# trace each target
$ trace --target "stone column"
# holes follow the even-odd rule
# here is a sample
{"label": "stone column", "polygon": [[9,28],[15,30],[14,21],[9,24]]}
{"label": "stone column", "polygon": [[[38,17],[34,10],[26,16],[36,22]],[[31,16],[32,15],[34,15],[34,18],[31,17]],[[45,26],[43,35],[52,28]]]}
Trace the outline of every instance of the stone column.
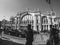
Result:
{"label": "stone column", "polygon": [[20,18],[18,16],[18,31],[20,27],[20,25],[19,27],[20,23]]}
{"label": "stone column", "polygon": [[38,21],[39,25],[38,23],[39,27],[38,26],[39,30],[40,32],[41,30],[41,19],[39,14],[38,19]]}
{"label": "stone column", "polygon": [[21,15],[19,15],[19,29],[20,31],[20,27],[21,19]]}
{"label": "stone column", "polygon": [[36,16],[34,14],[33,19],[34,23],[33,24],[34,27],[32,28],[36,31],[37,31],[36,24]]}
{"label": "stone column", "polygon": [[15,28],[16,30],[17,19],[15,16]]}

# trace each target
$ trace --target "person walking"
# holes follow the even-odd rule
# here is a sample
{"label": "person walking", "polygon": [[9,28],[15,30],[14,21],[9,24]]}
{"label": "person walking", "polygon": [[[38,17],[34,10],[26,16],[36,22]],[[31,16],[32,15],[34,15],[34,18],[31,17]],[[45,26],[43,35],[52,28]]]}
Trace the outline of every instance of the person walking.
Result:
{"label": "person walking", "polygon": [[[52,25],[50,28],[51,28],[50,33],[50,38],[53,40],[51,41],[53,45],[53,43],[56,45],[58,44],[59,37],[58,32],[59,34],[59,30],[54,26],[56,25]],[[54,43],[53,41],[54,39]]]}
{"label": "person walking", "polygon": [[47,40],[47,45],[57,45],[59,41],[59,34],[58,36],[59,31],[54,25],[50,25],[50,37],[48,41]]}
{"label": "person walking", "polygon": [[0,20],[0,35],[2,39],[2,31],[3,33],[2,26],[2,22]]}
{"label": "person walking", "polygon": [[33,39],[33,29],[32,31],[31,26],[32,25],[28,24],[28,29],[26,39],[26,45],[32,45]]}
{"label": "person walking", "polygon": [[59,30],[56,26],[55,24],[54,27],[54,33],[55,31],[54,35],[54,39],[55,45],[58,45],[59,41]]}

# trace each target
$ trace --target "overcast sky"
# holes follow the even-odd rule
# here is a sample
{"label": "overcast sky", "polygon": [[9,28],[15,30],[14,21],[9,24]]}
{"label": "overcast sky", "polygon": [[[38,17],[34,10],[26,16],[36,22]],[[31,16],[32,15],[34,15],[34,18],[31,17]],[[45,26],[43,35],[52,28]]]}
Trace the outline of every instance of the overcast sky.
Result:
{"label": "overcast sky", "polygon": [[[42,14],[43,13],[49,10],[49,7],[48,2],[47,4],[45,0],[0,0],[0,20],[4,19],[4,18],[8,20],[10,20],[8,19],[12,16],[14,16],[18,13],[17,12],[24,10],[26,10],[26,8],[28,8],[32,10],[35,9],[39,8],[40,10],[41,12],[42,10]],[[51,3],[51,4],[53,8],[56,13],[57,16],[60,16],[60,0],[52,0]]]}

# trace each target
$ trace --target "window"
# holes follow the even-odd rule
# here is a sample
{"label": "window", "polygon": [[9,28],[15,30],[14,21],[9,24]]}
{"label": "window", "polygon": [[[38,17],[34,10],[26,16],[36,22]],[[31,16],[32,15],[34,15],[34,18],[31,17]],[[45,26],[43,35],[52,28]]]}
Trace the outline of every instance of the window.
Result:
{"label": "window", "polygon": [[55,22],[58,20],[55,18],[54,21]]}
{"label": "window", "polygon": [[44,24],[47,24],[48,22],[47,18],[44,18],[43,21]]}
{"label": "window", "polygon": [[59,26],[60,28],[60,24],[59,22]]}
{"label": "window", "polygon": [[48,26],[47,25],[43,25],[43,30],[47,30],[48,28]]}
{"label": "window", "polygon": [[39,29],[38,28],[38,24],[37,27],[37,32]]}

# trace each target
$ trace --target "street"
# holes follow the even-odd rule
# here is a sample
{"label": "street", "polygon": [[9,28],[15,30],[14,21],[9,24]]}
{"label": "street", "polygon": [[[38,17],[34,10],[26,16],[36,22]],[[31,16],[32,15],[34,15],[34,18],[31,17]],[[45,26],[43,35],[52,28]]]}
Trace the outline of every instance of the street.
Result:
{"label": "street", "polygon": [[0,45],[22,45],[24,44],[20,44],[9,41],[0,39]]}
{"label": "street", "polygon": [[[25,45],[26,41],[26,38],[24,38],[16,37],[4,34],[3,33],[2,40],[4,41],[0,41],[0,42],[4,43],[8,43],[7,42],[12,44],[9,45],[15,44],[13,43],[21,44]],[[48,37],[49,38],[48,34],[47,36],[42,33],[40,34],[38,34],[34,35],[34,38],[33,45],[45,45],[47,41]]]}
{"label": "street", "polygon": [[[20,37],[10,36],[10,35],[6,35],[6,34],[4,34],[2,35],[2,39],[0,35],[0,43],[1,45],[25,45],[26,42],[26,38],[20,38]],[[34,35],[34,41],[33,41],[33,45],[46,45],[47,41],[49,39],[49,34],[46,33],[46,34],[42,33],[41,34],[36,34],[36,35]],[[59,41],[60,42],[60,41]],[[59,44],[60,44],[60,43]]]}

